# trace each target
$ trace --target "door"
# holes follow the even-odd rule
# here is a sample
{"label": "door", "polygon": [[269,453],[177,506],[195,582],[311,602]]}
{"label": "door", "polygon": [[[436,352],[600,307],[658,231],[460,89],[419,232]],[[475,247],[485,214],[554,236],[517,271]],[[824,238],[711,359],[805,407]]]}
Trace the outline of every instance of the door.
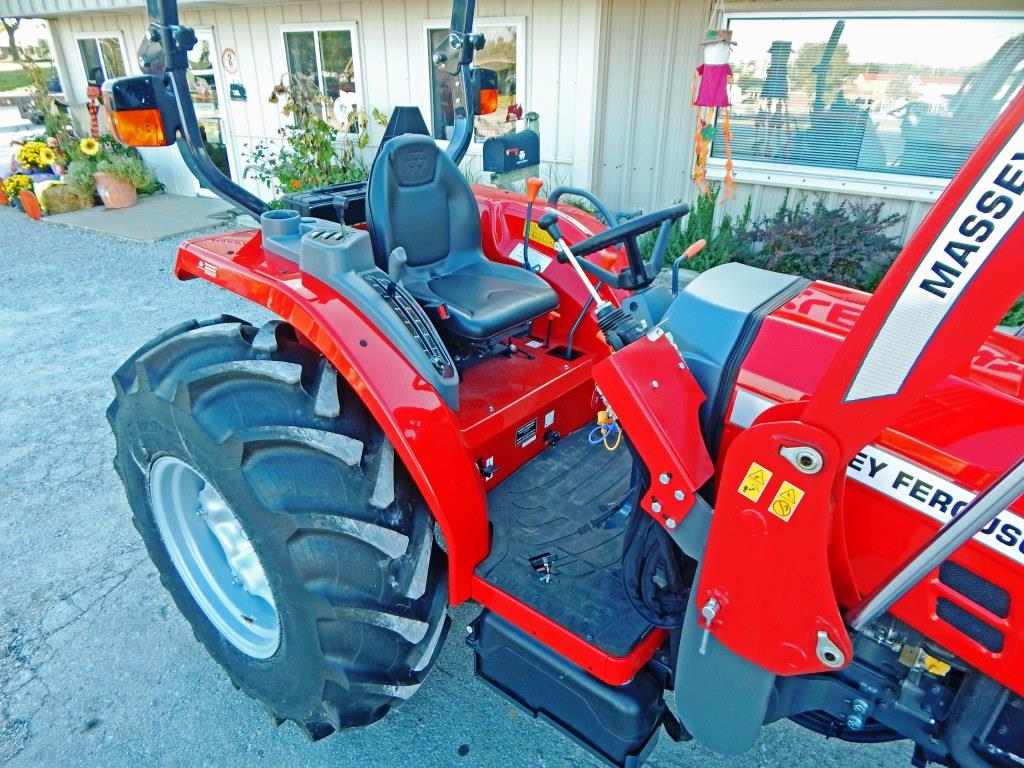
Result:
{"label": "door", "polygon": [[[188,54],[189,63],[188,80],[191,94],[206,149],[215,165],[228,177],[232,177],[230,133],[226,113],[227,91],[223,84],[220,68],[219,53],[212,28],[196,29],[197,43]],[[200,187],[197,180],[197,193],[204,195],[214,195],[210,191]]]}

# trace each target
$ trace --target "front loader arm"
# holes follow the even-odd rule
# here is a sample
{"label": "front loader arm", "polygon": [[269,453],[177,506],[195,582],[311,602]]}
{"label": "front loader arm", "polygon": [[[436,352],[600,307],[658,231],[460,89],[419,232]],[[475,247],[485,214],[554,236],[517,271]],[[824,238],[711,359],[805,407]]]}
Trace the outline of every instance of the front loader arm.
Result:
{"label": "front loader arm", "polygon": [[[943,378],[967,366],[989,333],[1024,289],[1021,271],[1024,237],[1024,91],[1006,109],[954,179],[894,263],[811,397],[803,403],[773,407],[734,442],[725,458],[711,528],[686,634],[690,634],[691,657],[682,664],[707,665],[709,655],[734,661],[764,683],[774,676],[824,672],[845,666],[853,652],[833,585],[832,571],[849,568],[843,546],[842,509],[846,467],[851,458]],[[707,697],[729,695],[720,690],[699,690],[687,684],[685,709],[695,711]],[[703,676],[703,688],[716,688],[713,676]],[[754,686],[766,701],[770,685]],[[860,595],[843,595],[843,602],[856,601]]]}

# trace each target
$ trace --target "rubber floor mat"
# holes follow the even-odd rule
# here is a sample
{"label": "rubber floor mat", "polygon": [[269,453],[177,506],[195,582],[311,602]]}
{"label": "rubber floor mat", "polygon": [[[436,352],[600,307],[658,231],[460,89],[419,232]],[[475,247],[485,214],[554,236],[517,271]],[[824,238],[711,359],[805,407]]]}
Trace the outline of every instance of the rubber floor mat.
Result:
{"label": "rubber floor mat", "polygon": [[477,570],[483,578],[612,656],[625,656],[651,628],[630,605],[621,580],[621,560],[625,518],[622,510],[628,495],[632,458],[624,445],[611,453],[601,445],[591,445],[586,437],[591,427],[583,428],[542,453],[488,494],[492,531],[492,552]]}

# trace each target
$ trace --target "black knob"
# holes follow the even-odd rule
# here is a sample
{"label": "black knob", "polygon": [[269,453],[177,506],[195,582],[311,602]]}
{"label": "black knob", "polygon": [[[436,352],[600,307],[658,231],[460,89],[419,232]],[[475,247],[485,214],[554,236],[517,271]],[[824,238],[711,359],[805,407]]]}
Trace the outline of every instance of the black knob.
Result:
{"label": "black knob", "polygon": [[539,226],[544,230],[557,242],[561,240],[563,236],[558,225],[558,215],[550,212],[543,215],[539,221]]}

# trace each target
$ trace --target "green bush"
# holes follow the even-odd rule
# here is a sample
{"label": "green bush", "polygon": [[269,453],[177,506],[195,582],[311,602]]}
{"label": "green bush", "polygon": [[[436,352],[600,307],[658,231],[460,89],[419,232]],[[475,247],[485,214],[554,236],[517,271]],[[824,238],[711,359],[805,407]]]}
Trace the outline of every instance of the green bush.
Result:
{"label": "green bush", "polygon": [[805,198],[790,207],[787,193],[777,211],[738,235],[739,242],[746,247],[749,263],[773,271],[802,275],[810,279],[824,280],[870,291],[874,289],[900,250],[897,238],[885,234],[888,230],[902,222],[904,217],[900,214],[883,215],[883,202],[852,203],[844,200],[837,208],[827,208],[819,197],[809,206]]}
{"label": "green bush", "polygon": [[140,194],[150,194],[158,191],[162,188],[152,171],[138,154],[120,153],[113,153],[108,157],[101,159],[96,163],[96,172],[106,173],[131,183]]}
{"label": "green bush", "polygon": [[[720,188],[712,185],[708,195],[699,196],[688,216],[678,225],[672,227],[665,261],[670,265],[685,249],[698,240],[705,239],[707,244],[701,253],[686,262],[684,267],[700,272],[731,261],[749,261],[749,245],[740,238],[749,227],[752,214],[752,201],[748,199],[741,214],[735,220],[731,214],[724,214],[718,228],[714,228],[714,220]],[[646,260],[651,256],[657,237],[657,230],[643,236],[639,242],[642,255]]]}
{"label": "green bush", "polygon": [[71,161],[67,168],[65,182],[72,191],[78,195],[91,198],[95,191],[95,182],[92,175],[96,170],[96,161],[86,158]]}

